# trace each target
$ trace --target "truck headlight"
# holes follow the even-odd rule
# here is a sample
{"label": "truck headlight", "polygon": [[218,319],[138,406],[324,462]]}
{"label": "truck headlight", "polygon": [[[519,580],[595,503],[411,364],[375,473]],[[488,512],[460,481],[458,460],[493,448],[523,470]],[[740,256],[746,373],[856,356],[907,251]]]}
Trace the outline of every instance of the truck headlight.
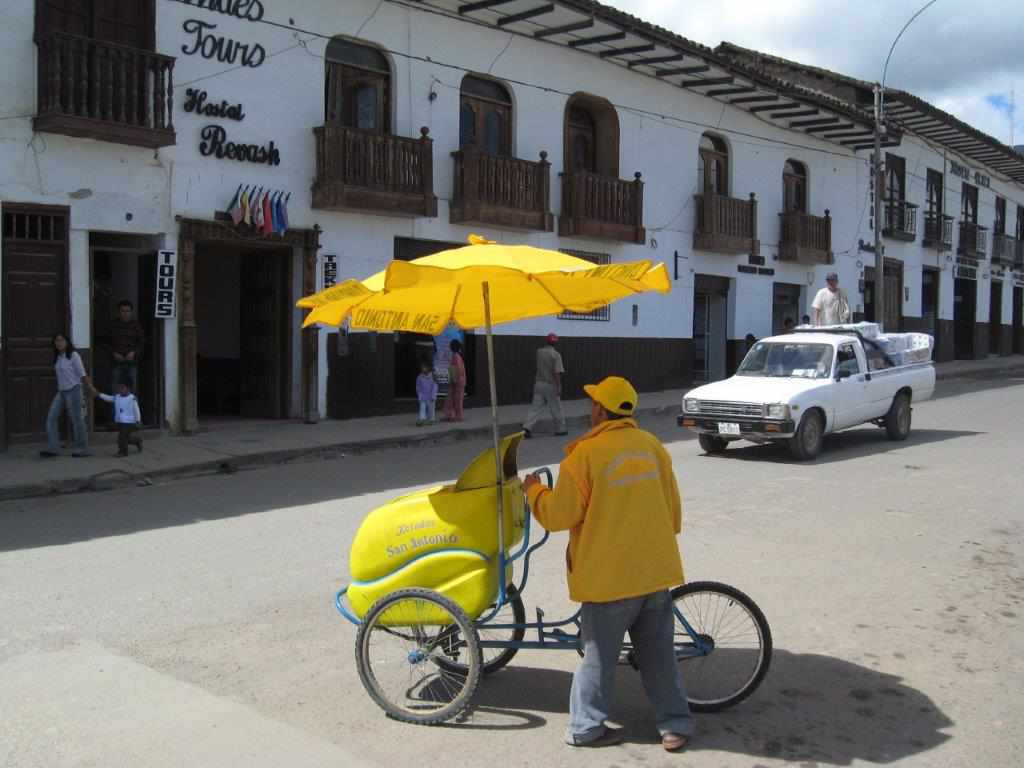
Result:
{"label": "truck headlight", "polygon": [[686,398],[684,401],[684,411],[692,413],[696,413],[700,411],[700,402],[698,399],[690,398]]}
{"label": "truck headlight", "polygon": [[766,412],[767,418],[784,420],[789,418],[790,414],[790,409],[788,404],[768,404],[766,407]]}

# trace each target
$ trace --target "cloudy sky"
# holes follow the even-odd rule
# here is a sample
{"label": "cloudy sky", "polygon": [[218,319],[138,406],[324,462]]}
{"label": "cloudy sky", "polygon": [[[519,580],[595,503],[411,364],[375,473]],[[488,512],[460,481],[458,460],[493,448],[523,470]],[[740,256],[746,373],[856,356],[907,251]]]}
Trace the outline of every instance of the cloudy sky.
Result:
{"label": "cloudy sky", "polygon": [[[710,47],[726,41],[872,81],[879,81],[886,55],[899,30],[927,0],[668,0],[603,0],[619,8]],[[905,31],[890,60],[886,84],[912,92],[1006,143],[1010,137],[1010,88],[1016,89],[1015,144],[1024,144],[1024,0],[937,0]]]}

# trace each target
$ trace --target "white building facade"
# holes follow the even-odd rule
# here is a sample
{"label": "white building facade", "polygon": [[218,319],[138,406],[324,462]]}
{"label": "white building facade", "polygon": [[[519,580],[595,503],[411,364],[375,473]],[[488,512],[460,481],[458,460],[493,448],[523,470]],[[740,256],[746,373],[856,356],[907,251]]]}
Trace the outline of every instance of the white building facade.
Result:
{"label": "white building facade", "polygon": [[[596,261],[664,260],[674,278],[672,293],[620,303],[586,318],[560,317],[503,326],[497,346],[500,398],[507,403],[530,397],[534,348],[550,330],[560,334],[570,390],[609,373],[625,374],[644,391],[726,376],[741,359],[747,334],[763,338],[805,313],[826,272],[837,271],[858,312],[871,314],[871,232],[870,116],[859,107],[786,82],[602,6],[580,0],[541,7],[519,0],[500,3],[375,1],[278,3],[273,0],[140,0],[122,5],[113,19],[103,2],[13,0],[3,29],[0,138],[3,291],[0,308],[0,442],[36,439],[53,389],[49,336],[66,328],[102,387],[111,367],[105,338],[119,301],[131,300],[147,334],[137,384],[146,423],[189,433],[228,417],[307,419],[366,415],[409,408],[418,365],[446,342],[424,337],[300,330],[302,313],[293,303],[328,280],[368,276],[395,258],[412,258],[464,242],[471,232],[499,241],[570,250]],[[917,317],[951,321],[969,266],[918,239],[887,247],[902,264],[901,321],[911,330]],[[1009,267],[997,273],[978,262],[974,315],[984,325],[998,283],[1000,325],[1012,327],[1021,302]],[[947,164],[931,145],[905,135],[893,152],[906,155],[908,201],[918,198],[928,167],[945,171],[948,211],[960,210]],[[971,166],[990,179],[979,201],[981,222],[998,194],[1006,198],[1011,236],[1024,196],[1020,185],[983,166]],[[243,192],[273,209],[263,229],[230,218],[232,201]],[[470,403],[486,392],[477,336],[463,335],[470,371]],[[936,267],[935,299],[917,288]]]}

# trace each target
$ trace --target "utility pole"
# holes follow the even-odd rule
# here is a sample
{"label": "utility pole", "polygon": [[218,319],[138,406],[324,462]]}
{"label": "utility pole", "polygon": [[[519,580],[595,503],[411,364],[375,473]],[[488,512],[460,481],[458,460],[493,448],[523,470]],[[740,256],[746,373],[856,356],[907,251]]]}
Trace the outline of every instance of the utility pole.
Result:
{"label": "utility pole", "polygon": [[881,155],[881,137],[885,130],[882,112],[883,107],[881,86],[876,85],[874,89],[874,150],[872,171],[874,176],[874,240],[875,270],[874,293],[875,321],[884,332],[885,290],[884,261],[882,239],[882,203],[883,167]]}

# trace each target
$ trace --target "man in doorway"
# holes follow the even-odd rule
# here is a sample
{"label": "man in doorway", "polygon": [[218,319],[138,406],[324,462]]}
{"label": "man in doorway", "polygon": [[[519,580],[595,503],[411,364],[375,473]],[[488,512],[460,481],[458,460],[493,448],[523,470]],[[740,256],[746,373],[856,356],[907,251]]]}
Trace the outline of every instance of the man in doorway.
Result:
{"label": "man in doorway", "polygon": [[111,322],[109,337],[109,344],[112,357],[112,391],[117,391],[122,383],[127,384],[131,392],[136,392],[138,363],[144,350],[145,336],[142,326],[134,316],[134,307],[131,301],[124,299],[118,303],[118,317]]}
{"label": "man in doorway", "polygon": [[826,286],[818,291],[812,303],[812,307],[814,324],[818,326],[838,325],[850,322],[851,317],[849,301],[844,291],[839,288],[837,272],[830,272],[826,278]]}
{"label": "man in doorway", "polygon": [[676,537],[682,526],[682,505],[671,458],[656,436],[640,429],[634,418],[639,396],[627,379],[613,376],[583,389],[591,400],[591,431],[568,446],[555,486],[550,490],[531,474],[523,484],[533,515],[549,531],[570,530],[566,559],[570,599],[581,604],[581,633],[584,657],[573,677],[566,742],[577,747],[604,747],[622,742],[621,730],[607,727],[616,670],[625,632],[629,631],[645,689],[653,707],[662,745],[668,752],[684,748],[694,728],[674,644],[675,618],[669,589],[683,582],[683,568]]}
{"label": "man in doorway", "polygon": [[565,372],[562,358],[556,347],[559,337],[551,332],[547,337],[545,345],[537,350],[536,359],[536,374],[531,409],[523,426],[526,438],[532,437],[532,431],[547,409],[554,422],[556,436],[563,436],[567,434],[566,422],[560,400],[562,389],[562,377]]}

